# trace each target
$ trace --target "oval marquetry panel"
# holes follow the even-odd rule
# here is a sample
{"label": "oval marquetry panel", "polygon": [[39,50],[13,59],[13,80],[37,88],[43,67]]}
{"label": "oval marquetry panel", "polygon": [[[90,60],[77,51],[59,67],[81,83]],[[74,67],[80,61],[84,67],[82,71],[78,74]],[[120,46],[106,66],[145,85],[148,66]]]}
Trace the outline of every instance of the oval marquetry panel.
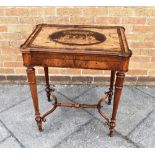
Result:
{"label": "oval marquetry panel", "polygon": [[106,40],[106,39],[105,35],[102,34],[97,32],[86,30],[78,30],[73,29],[69,30],[66,30],[55,32],[50,35],[49,36],[50,40],[57,42],[61,44],[65,44],[73,46],[77,46],[80,45],[78,46],[92,45],[101,43]]}

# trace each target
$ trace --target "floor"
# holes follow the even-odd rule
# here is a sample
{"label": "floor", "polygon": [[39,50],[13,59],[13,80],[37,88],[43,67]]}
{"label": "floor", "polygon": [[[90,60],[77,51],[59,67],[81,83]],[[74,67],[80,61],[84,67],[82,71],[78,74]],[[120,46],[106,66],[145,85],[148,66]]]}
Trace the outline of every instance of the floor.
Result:
{"label": "floor", "polygon": [[[47,121],[43,124],[44,132],[38,132],[34,118],[34,112],[29,87],[26,85],[8,85],[0,85],[0,148],[5,147],[9,148],[16,147],[43,147],[66,148],[90,148],[95,147],[104,148],[108,147],[112,148],[119,147],[139,147],[155,147],[155,87],[125,87],[124,86],[117,117],[117,122],[116,131],[113,137],[109,137],[108,134],[109,130],[103,119],[99,114],[96,109],[86,109],[68,108],[58,107],[51,115],[47,116]],[[61,101],[69,103],[90,103],[88,104],[96,103],[106,90],[109,88],[107,87],[88,85],[55,85],[55,93],[58,97],[58,101]],[[46,112],[51,107],[51,103],[46,100],[45,85],[39,85],[38,90],[41,113]],[[107,105],[105,102],[102,107],[109,117],[111,116],[112,105]]]}

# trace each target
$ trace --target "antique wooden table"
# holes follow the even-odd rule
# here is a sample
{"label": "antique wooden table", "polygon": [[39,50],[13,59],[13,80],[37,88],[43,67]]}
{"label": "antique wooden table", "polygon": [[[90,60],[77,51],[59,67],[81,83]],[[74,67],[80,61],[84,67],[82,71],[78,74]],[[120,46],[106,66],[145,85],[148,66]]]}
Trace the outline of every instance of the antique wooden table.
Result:
{"label": "antique wooden table", "polygon": [[[38,125],[39,131],[42,131],[42,122],[46,121],[45,117],[51,113],[59,106],[71,107],[80,108],[97,108],[99,113],[102,115],[110,129],[110,135],[111,137],[116,125],[116,115],[118,107],[124,80],[125,74],[128,70],[129,60],[132,54],[131,50],[129,50],[123,27],[117,26],[101,26],[79,25],[60,25],[38,24],[30,36],[20,48],[22,52],[24,64],[27,68],[27,75],[33,101],[35,112],[35,119]],[[54,67],[77,68],[89,69],[106,70],[111,70],[110,89],[101,98],[96,104],[83,104],[75,103],[73,104],[58,102],[57,98],[54,94],[54,90],[50,87],[49,82],[48,67]],[[44,68],[46,83],[46,92],[48,100],[52,97],[53,105],[51,109],[41,116],[39,110],[36,79],[34,66],[43,66]],[[110,120],[100,107],[107,97],[109,105],[112,99],[113,93],[113,85],[115,81],[115,86],[113,106],[112,116]],[[114,79],[116,74],[116,80]]]}

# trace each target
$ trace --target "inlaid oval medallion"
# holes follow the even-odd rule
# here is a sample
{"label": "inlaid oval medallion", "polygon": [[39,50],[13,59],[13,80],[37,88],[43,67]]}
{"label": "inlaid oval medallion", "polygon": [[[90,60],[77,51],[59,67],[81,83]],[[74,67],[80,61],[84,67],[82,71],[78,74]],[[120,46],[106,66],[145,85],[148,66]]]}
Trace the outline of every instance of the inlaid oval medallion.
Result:
{"label": "inlaid oval medallion", "polygon": [[105,35],[102,34],[97,32],[86,30],[82,30],[70,29],[72,30],[67,30],[55,32],[50,35],[49,36],[50,40],[54,41],[58,43],[69,45],[75,46],[74,45],[76,45],[76,46],[91,45],[98,44],[104,42],[106,39]]}

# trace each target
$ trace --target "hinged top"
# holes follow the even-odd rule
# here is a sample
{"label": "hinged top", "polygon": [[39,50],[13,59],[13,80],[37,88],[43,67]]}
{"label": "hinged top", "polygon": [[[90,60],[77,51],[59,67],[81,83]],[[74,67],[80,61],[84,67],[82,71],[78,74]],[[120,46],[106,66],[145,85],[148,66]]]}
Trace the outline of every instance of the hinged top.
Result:
{"label": "hinged top", "polygon": [[101,26],[79,25],[57,25],[39,24],[35,29],[30,36],[26,41],[21,47],[21,51],[24,53],[25,52],[49,52],[70,53],[79,53],[96,54],[115,55],[119,56],[130,57],[131,55],[131,51],[129,50],[123,27],[115,26]]}

